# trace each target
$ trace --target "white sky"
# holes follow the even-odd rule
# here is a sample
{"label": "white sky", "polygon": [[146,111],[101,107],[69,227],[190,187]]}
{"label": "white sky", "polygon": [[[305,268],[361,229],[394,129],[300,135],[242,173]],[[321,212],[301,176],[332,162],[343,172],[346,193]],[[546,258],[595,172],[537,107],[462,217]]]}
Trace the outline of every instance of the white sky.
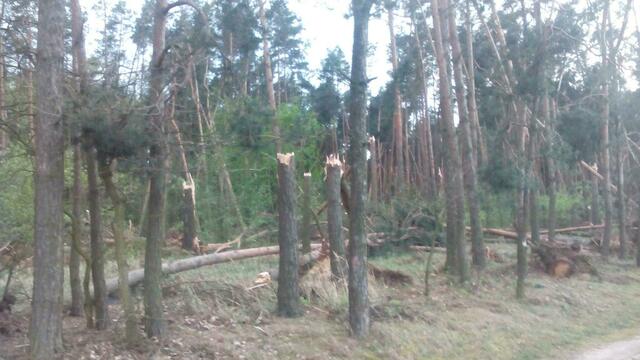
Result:
{"label": "white sky", "polygon": [[[312,71],[317,71],[328,50],[339,47],[344,51],[347,61],[351,61],[352,37],[353,28],[352,19],[344,17],[348,13],[350,1],[346,0],[289,0],[290,9],[297,14],[303,27],[302,38],[308,45],[306,50],[308,62]],[[372,18],[369,27],[369,34],[370,44],[375,48],[375,52],[368,60],[368,76],[375,79],[370,84],[370,89],[375,93],[389,80],[390,64],[388,59],[389,33],[386,15],[381,18]],[[99,30],[103,26],[102,17],[98,10],[93,9],[94,4],[100,4],[105,1],[109,9],[116,0],[81,0],[82,7],[89,17],[87,24],[88,40],[88,48],[90,52],[95,48]],[[640,0],[634,0],[634,11],[630,16],[630,21],[626,31],[627,36],[637,29],[638,17],[640,13]],[[126,0],[128,6],[132,12],[132,21],[138,16],[143,0]],[[396,27],[396,34],[408,31],[406,22],[397,16]],[[617,8],[627,1],[624,0],[611,0],[612,7]],[[583,6],[591,0],[580,0],[580,5]],[[622,19],[615,19],[617,14],[613,13],[614,21]]]}

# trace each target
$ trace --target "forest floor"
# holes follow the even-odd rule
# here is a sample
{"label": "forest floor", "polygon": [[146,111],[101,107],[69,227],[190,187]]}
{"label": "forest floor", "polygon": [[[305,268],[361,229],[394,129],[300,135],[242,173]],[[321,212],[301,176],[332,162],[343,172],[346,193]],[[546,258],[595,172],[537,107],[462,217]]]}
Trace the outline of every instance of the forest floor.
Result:
{"label": "forest floor", "polygon": [[[380,268],[394,270],[409,275],[410,283],[370,278],[370,291],[372,325],[371,334],[366,340],[357,341],[349,337],[347,318],[348,301],[345,286],[337,288],[327,280],[328,264],[317,264],[302,280],[305,315],[294,320],[275,317],[275,283],[250,290],[258,273],[277,267],[277,257],[273,256],[246,260],[203,268],[166,278],[164,291],[169,334],[164,341],[140,340],[136,346],[128,348],[123,337],[123,324],[117,302],[110,307],[113,322],[108,331],[87,330],[82,318],[64,317],[65,358],[76,359],[417,359],[573,359],[584,351],[618,340],[636,337],[640,318],[640,271],[630,262],[614,259],[605,264],[596,255],[591,259],[601,275],[577,274],[567,279],[553,279],[532,265],[528,279],[526,301],[515,300],[515,247],[514,243],[497,242],[488,245],[496,254],[481,277],[475,276],[471,284],[465,287],[455,286],[455,280],[436,270],[430,277],[430,298],[424,296],[424,271],[428,254],[421,252],[407,252],[371,258],[371,263]],[[27,356],[28,299],[21,296],[22,304],[10,316],[9,335],[0,334],[0,359],[23,359]],[[445,255],[436,252],[433,259],[434,269],[441,269]],[[15,285],[29,288],[26,276]]]}

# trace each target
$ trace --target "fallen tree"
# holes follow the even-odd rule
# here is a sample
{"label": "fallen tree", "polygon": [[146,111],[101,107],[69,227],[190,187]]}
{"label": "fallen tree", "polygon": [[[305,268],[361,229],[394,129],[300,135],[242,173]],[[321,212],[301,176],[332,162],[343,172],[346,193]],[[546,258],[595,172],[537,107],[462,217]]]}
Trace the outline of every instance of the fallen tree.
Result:
{"label": "fallen tree", "polygon": [[[178,260],[168,263],[162,264],[162,271],[163,275],[168,275],[190,270],[210,265],[251,258],[279,254],[279,246],[271,246],[265,247],[237,250],[205,255],[201,255]],[[144,278],[144,268],[133,270],[128,273],[128,285],[132,287],[142,282]],[[118,278],[116,277],[107,280],[106,288],[109,295],[114,295],[118,288]],[[322,246],[319,244],[312,244],[312,249],[318,249]]]}

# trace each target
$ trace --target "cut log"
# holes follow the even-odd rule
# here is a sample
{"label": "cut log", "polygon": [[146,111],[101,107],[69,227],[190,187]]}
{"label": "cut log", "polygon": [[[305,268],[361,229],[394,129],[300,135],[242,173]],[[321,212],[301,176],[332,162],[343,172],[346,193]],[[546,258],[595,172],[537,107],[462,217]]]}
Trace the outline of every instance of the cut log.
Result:
{"label": "cut log", "polygon": [[[571,227],[559,229],[556,229],[555,232],[556,234],[561,233],[567,233],[580,231],[584,231],[596,229],[600,229],[604,228],[604,224],[594,225],[589,224],[591,225],[586,225]],[[543,230],[542,229],[541,234],[548,234],[548,230]]]}
{"label": "cut log", "polygon": [[[168,275],[194,269],[205,266],[245,259],[270,255],[275,255],[279,254],[279,246],[271,246],[265,247],[237,250],[214,254],[204,255],[197,256],[178,260],[168,263],[162,265],[162,274]],[[144,269],[137,269],[129,272],[128,277],[128,283],[130,287],[137,285],[143,281],[144,275]],[[109,295],[114,295],[118,288],[118,279],[116,277],[107,280],[106,288]],[[312,244],[312,249],[318,249],[322,246],[319,244]]]}

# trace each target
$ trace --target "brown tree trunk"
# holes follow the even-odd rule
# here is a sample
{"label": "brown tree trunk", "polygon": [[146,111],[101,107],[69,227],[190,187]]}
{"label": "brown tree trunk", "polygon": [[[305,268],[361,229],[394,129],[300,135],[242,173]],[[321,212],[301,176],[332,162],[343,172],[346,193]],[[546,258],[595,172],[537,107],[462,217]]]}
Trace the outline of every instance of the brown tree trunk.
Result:
{"label": "brown tree trunk", "polygon": [[65,0],[42,0],[38,2],[37,80],[37,105],[38,111],[35,121],[35,174],[34,178],[35,202],[33,289],[32,295],[30,328],[29,332],[31,359],[49,359],[55,356],[61,356],[63,351],[62,334],[63,284],[64,279],[63,256],[63,203],[64,181],[64,126],[62,114],[63,98],[62,99],[64,49]]}
{"label": "brown tree trunk", "polygon": [[294,158],[293,152],[289,154],[277,154],[278,170],[277,168],[279,186],[278,193],[279,233],[278,235],[280,252],[279,261],[279,273],[277,295],[277,311],[280,316],[289,317],[294,317],[302,315],[299,293],[298,274],[298,262],[296,212],[296,188]]}
{"label": "brown tree trunk", "polygon": [[302,253],[306,254],[311,252],[311,219],[312,215],[311,202],[311,173],[304,173],[303,178],[303,203],[302,226],[300,236],[302,244]]}
{"label": "brown tree trunk", "polygon": [[432,0],[432,9],[439,9],[433,12],[434,32],[434,42],[439,75],[439,86],[441,101],[440,107],[441,113],[441,124],[445,146],[443,147],[445,179],[447,238],[447,261],[446,266],[448,270],[457,274],[463,282],[468,278],[464,247],[464,199],[464,189],[454,122],[451,104],[449,80],[446,61],[448,52],[443,45],[443,38],[442,29],[447,27],[443,26],[441,19],[446,19],[444,15],[447,10],[446,2],[441,3],[437,0]]}
{"label": "brown tree trunk", "polygon": [[275,113],[277,108],[274,89],[272,68],[269,45],[267,21],[266,17],[265,0],[261,0],[260,7],[260,20],[263,42],[263,63],[265,76],[266,90],[268,98],[268,102],[272,113],[272,130],[276,146],[276,153],[280,153],[282,150],[282,142],[279,123],[278,119]]}
{"label": "brown tree trunk", "polygon": [[93,140],[89,138],[87,146],[86,155],[88,186],[88,198],[90,217],[90,245],[93,287],[94,291],[93,299],[95,314],[95,327],[99,330],[103,330],[107,328],[109,322],[106,287],[105,283],[104,262],[104,244],[102,234],[100,195],[98,184],[97,159],[97,152],[93,144]]}
{"label": "brown tree trunk", "polygon": [[326,184],[328,235],[330,247],[330,264],[333,280],[340,281],[344,280],[347,268],[344,243],[342,235],[343,215],[343,210],[340,193],[341,189],[342,164],[337,156],[332,155],[327,159],[326,166]]}
{"label": "brown tree trunk", "polygon": [[354,17],[354,36],[352,56],[352,66],[350,87],[351,101],[351,108],[349,121],[350,127],[349,163],[351,171],[351,191],[349,211],[350,227],[350,236],[348,260],[349,264],[349,319],[352,335],[361,338],[368,335],[370,322],[369,314],[368,285],[367,240],[365,222],[366,213],[367,175],[367,142],[366,125],[367,103],[367,78],[366,71],[368,44],[368,27],[372,0],[352,0],[352,9]]}
{"label": "brown tree trunk", "polygon": [[[449,35],[452,49],[454,78],[455,82],[455,91],[458,107],[458,114],[460,121],[459,126],[461,130],[459,141],[462,145],[462,164],[464,176],[465,192],[467,199],[471,229],[471,236],[473,260],[473,264],[479,269],[485,268],[485,254],[479,205],[477,194],[477,177],[475,164],[476,160],[473,145],[470,120],[465,94],[463,75],[464,69],[462,52],[456,31],[457,31],[455,7],[451,7],[448,14],[449,30]],[[458,248],[458,255],[462,262],[466,262],[465,257],[465,245],[463,239]],[[443,1],[448,5],[447,0]],[[460,272],[464,274],[466,270]]]}

